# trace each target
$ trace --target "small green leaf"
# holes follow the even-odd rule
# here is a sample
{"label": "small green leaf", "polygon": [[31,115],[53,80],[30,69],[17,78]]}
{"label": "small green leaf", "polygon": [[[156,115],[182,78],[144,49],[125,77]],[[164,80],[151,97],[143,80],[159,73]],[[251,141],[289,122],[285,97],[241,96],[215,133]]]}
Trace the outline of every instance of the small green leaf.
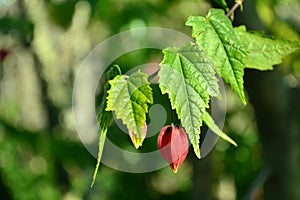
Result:
{"label": "small green leaf", "polygon": [[245,65],[244,61],[247,55],[246,51],[241,44],[233,28],[230,20],[225,14],[223,10],[217,9],[210,9],[206,17],[198,16],[192,16],[187,19],[186,25],[192,26],[193,30],[192,34],[198,44],[204,48],[209,56],[211,57],[215,64],[215,68],[218,73],[226,82],[230,84],[231,88],[238,94],[242,102],[246,104],[244,92],[243,79]]}
{"label": "small green leaf", "polygon": [[292,41],[280,39],[276,39],[272,37],[268,37],[261,32],[247,32],[246,28],[245,26],[241,26],[234,29],[240,41],[246,48],[249,53],[246,62],[246,68],[250,68],[260,70],[272,70],[274,65],[281,63],[283,58],[289,54],[300,49],[300,41]]}
{"label": "small green leaf", "polygon": [[147,74],[137,71],[129,76],[121,75],[116,76],[113,80],[109,81],[111,87],[108,93],[106,111],[114,111],[117,118],[122,120],[127,127],[130,133],[137,137],[132,141],[137,149],[142,144],[144,137],[143,133],[145,129],[144,125],[146,120],[146,114],[148,111],[148,103],[151,104],[153,103],[152,90],[149,83],[147,79]]}
{"label": "small green leaf", "polygon": [[[105,109],[107,105],[107,92],[110,88],[110,84],[107,82],[104,86],[104,90],[102,100],[99,111],[98,118],[98,122],[100,125],[100,131],[98,149],[98,154],[97,163],[94,171],[93,178],[91,185],[92,188],[94,184],[96,179],[97,174],[100,164],[103,150],[106,137],[107,129],[113,118],[112,113],[111,111],[106,111]],[[120,66],[115,65],[109,69],[106,74],[107,79],[108,81],[113,79],[116,75],[121,75],[121,71],[119,67]]]}
{"label": "small green leaf", "polygon": [[101,132],[99,138],[98,150],[98,154],[97,163],[94,171],[93,178],[91,185],[92,188],[94,184],[96,179],[97,174],[100,164],[103,151],[105,140],[106,139],[107,127],[103,128],[102,127]]}
{"label": "small green leaf", "polygon": [[215,71],[213,69],[213,63],[201,47],[194,43],[188,43],[181,48],[182,49],[167,48],[163,50],[164,60],[160,64],[161,68],[158,74],[159,78],[159,86],[163,94],[167,93],[171,102],[172,109],[175,109],[182,125],[185,129],[193,146],[195,154],[200,158],[200,149],[199,145],[200,135],[200,128],[202,124],[201,116],[206,112],[205,110],[208,106],[210,96],[220,97],[219,88],[217,82],[218,81],[215,75]]}
{"label": "small green leaf", "polygon": [[99,122],[101,129],[102,127],[104,128],[109,126],[113,118],[112,112],[111,111],[107,111],[105,110],[107,106],[107,92],[110,88],[109,80],[111,80],[118,75],[121,75],[121,71],[118,65],[114,65],[107,71],[106,75],[107,81],[104,87],[103,95],[99,110],[98,118],[98,122]]}
{"label": "small green leaf", "polygon": [[238,146],[236,142],[233,140],[217,126],[213,119],[208,112],[205,112],[203,116],[202,117],[202,118],[208,127],[216,134],[223,139],[235,146]]}

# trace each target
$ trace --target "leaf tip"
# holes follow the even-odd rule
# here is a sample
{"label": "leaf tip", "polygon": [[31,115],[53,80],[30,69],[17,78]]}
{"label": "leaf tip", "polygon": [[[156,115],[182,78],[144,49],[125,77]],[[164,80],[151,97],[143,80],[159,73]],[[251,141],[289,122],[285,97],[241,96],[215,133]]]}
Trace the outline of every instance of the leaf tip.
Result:
{"label": "leaf tip", "polygon": [[94,177],[90,186],[90,188],[93,188],[95,181]]}
{"label": "leaf tip", "polygon": [[198,147],[199,148],[194,148],[194,151],[198,159],[202,159],[201,158],[200,148]]}
{"label": "leaf tip", "polygon": [[96,180],[98,169],[99,169],[100,161],[101,157],[100,160],[98,156],[98,158],[96,168],[95,168],[93,176],[91,185],[90,186],[91,189],[94,185]]}
{"label": "leaf tip", "polygon": [[143,140],[141,140],[137,138],[131,138],[131,140],[135,148],[137,149],[142,146]]}
{"label": "leaf tip", "polygon": [[135,148],[137,149],[142,146],[143,140],[144,142],[144,137],[140,138],[135,135],[131,133],[129,134],[132,142]]}
{"label": "leaf tip", "polygon": [[223,133],[222,137],[221,135],[220,137],[226,141],[228,142],[235,147],[238,147],[238,144],[232,139],[228,136]]}
{"label": "leaf tip", "polygon": [[245,98],[244,98],[242,99],[241,100],[244,105],[247,105],[247,102]]}
{"label": "leaf tip", "polygon": [[247,103],[245,95],[243,88],[243,87],[239,90],[235,92],[238,94],[238,95],[240,99],[243,104],[243,105],[247,105]]}
{"label": "leaf tip", "polygon": [[220,137],[231,144],[236,147],[238,147],[238,144],[236,142],[223,132],[222,132],[220,136]]}
{"label": "leaf tip", "polygon": [[138,135],[133,132],[129,129],[128,128],[129,134],[129,135],[133,144],[136,149],[137,149],[142,146],[142,144],[146,136],[147,130],[147,125],[145,121],[141,131],[141,135]]}

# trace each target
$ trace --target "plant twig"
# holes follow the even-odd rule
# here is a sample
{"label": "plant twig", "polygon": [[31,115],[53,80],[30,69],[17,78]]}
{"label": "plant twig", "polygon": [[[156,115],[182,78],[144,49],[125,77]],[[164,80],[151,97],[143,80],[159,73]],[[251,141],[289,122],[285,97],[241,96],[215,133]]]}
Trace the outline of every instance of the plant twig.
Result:
{"label": "plant twig", "polygon": [[241,6],[244,0],[236,0],[235,3],[235,4],[226,15],[228,17],[230,17],[234,12],[237,8]]}
{"label": "plant twig", "polygon": [[151,81],[152,80],[157,76],[160,69],[156,70],[155,72],[148,76],[148,81]]}

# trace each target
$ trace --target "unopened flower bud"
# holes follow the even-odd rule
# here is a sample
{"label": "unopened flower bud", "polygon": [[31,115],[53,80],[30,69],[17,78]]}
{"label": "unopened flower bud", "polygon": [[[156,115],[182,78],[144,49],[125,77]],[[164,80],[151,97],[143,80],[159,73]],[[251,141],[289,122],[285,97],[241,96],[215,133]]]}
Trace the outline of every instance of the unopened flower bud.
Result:
{"label": "unopened flower bud", "polygon": [[163,158],[167,161],[174,172],[176,173],[178,169],[182,164],[184,160],[185,160],[188,153],[189,144],[188,142],[188,138],[186,134],[184,129],[181,127],[172,125],[170,126],[166,126],[162,128],[159,134],[158,139],[158,147],[159,151]]}

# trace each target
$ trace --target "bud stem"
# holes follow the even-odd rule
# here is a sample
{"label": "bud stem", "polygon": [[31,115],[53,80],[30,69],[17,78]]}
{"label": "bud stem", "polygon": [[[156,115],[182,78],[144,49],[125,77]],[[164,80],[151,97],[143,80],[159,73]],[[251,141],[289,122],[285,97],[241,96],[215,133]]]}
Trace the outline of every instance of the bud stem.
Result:
{"label": "bud stem", "polygon": [[244,0],[236,0],[236,3],[235,4],[226,15],[228,17],[229,17],[233,14],[236,9],[242,5],[243,1]]}

